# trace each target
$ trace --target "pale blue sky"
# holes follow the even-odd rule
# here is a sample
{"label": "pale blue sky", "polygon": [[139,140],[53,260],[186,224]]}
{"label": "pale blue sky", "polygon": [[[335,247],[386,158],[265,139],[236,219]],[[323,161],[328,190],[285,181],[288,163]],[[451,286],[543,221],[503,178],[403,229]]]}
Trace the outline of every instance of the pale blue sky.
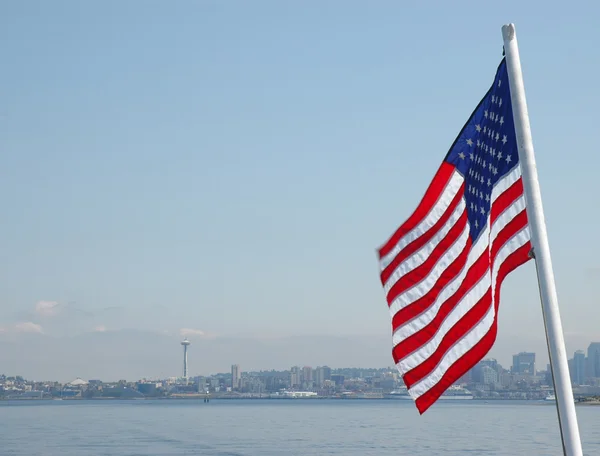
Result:
{"label": "pale blue sky", "polygon": [[[600,69],[600,8],[596,3],[484,2],[305,1],[137,1],[3,1],[0,7],[0,191],[2,254],[0,258],[0,327],[7,329],[20,322],[34,322],[52,336],[90,331],[99,326],[176,332],[183,328],[199,329],[220,337],[324,334],[389,336],[389,318],[378,276],[375,249],[412,211],[459,130],[492,81],[502,50],[501,25],[510,21],[516,23],[563,318],[570,350],[593,338],[600,339],[597,285],[600,275],[597,236],[599,195],[597,134]],[[526,334],[532,342],[521,349],[543,349],[543,329],[532,264],[514,272],[504,285],[497,350],[507,359],[513,338]],[[59,302],[61,312],[51,317],[34,314],[40,300]]]}

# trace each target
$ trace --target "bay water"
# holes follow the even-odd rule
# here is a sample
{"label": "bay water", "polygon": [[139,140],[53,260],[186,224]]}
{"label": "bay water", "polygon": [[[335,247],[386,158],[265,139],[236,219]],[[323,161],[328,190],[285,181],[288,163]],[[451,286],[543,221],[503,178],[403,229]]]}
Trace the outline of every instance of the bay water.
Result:
{"label": "bay water", "polygon": [[[411,401],[389,400],[212,400],[208,403],[198,400],[156,400],[124,401],[0,401],[0,456],[160,456],[189,455],[223,456],[334,455],[356,456],[439,455],[451,456],[474,455],[562,455],[556,408],[554,404],[542,402],[474,401],[441,401],[420,417]],[[577,410],[585,455],[600,456],[600,406],[577,406]]]}

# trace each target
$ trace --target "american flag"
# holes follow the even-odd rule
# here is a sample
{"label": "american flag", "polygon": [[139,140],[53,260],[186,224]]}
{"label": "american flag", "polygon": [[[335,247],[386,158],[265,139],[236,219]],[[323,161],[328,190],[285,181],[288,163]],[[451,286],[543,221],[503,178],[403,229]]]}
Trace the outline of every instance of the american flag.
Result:
{"label": "american flag", "polygon": [[496,339],[500,287],[507,274],[530,259],[531,246],[505,59],[499,66],[492,86],[471,115],[451,147],[416,210],[378,250],[382,283],[388,302],[392,323],[393,359],[420,413],[424,412],[454,383],[487,354]]}

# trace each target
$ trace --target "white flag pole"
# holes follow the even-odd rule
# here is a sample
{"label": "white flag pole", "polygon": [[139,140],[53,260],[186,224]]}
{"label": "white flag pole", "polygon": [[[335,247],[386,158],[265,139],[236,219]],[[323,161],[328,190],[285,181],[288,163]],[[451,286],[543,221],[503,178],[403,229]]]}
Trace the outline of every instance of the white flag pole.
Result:
{"label": "white flag pole", "polygon": [[535,258],[547,341],[554,384],[564,455],[569,456],[583,456],[568,366],[568,361],[563,334],[549,246],[534,153],[518,47],[514,23],[502,26],[513,113],[525,197],[534,258]]}

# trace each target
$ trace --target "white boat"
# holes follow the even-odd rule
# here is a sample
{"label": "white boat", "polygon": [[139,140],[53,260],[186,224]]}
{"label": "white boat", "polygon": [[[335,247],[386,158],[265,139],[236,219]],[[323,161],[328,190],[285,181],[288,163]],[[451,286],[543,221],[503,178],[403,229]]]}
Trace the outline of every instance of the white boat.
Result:
{"label": "white boat", "polygon": [[[474,397],[472,393],[468,390],[462,387],[454,385],[449,388],[444,393],[438,400],[472,400]],[[406,387],[403,387],[393,391],[387,395],[388,398],[395,399],[413,400],[411,396],[410,396]]]}
{"label": "white boat", "polygon": [[445,391],[443,395],[438,399],[442,400],[472,400],[474,397],[472,393],[468,390],[460,386],[452,386]]}
{"label": "white boat", "polygon": [[546,396],[544,400],[547,401],[556,401],[556,398],[554,393],[552,393],[547,396]]}

